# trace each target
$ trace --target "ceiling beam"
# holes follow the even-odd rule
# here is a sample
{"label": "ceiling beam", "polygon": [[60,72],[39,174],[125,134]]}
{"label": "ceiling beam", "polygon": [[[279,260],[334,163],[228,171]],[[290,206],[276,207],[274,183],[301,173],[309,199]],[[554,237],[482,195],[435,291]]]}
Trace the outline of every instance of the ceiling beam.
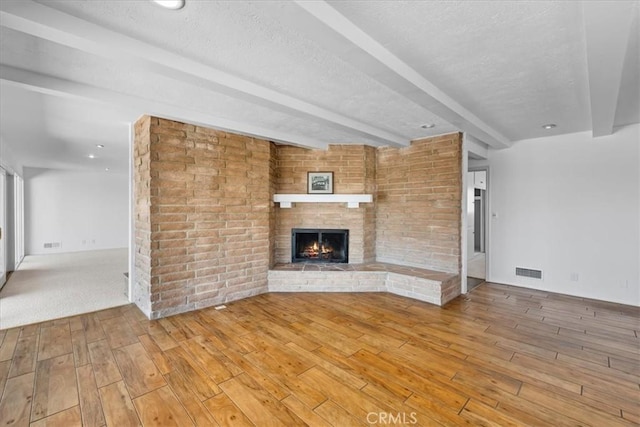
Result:
{"label": "ceiling beam", "polygon": [[637,3],[629,1],[606,2],[598,1],[583,1],[583,13],[587,60],[592,129],[593,137],[612,135],[615,118],[625,59],[631,34],[633,18],[637,13]]}
{"label": "ceiling beam", "polygon": [[0,2],[0,17],[2,26],[96,55],[129,65],[133,64],[146,71],[221,93],[281,112],[313,120],[341,130],[373,140],[378,145],[406,146],[410,141],[406,138],[375,126],[343,115],[238,77],[158,47],[145,43],[29,0],[23,0],[19,2]]}
{"label": "ceiling beam", "polygon": [[[316,1],[296,0],[297,4],[323,25],[319,26],[291,15],[282,17],[305,34],[311,35],[313,39],[331,52],[390,88],[417,103],[462,130],[474,136],[495,149],[508,148],[512,144],[509,139],[454,100],[420,74],[408,64],[404,62],[326,2]],[[333,37],[327,34],[326,27],[335,33]]]}
{"label": "ceiling beam", "polygon": [[328,148],[328,142],[249,124],[221,118],[202,112],[153,100],[125,94],[76,82],[66,80],[26,70],[0,64],[0,81],[36,92],[67,98],[83,100],[119,106],[125,105],[133,111],[142,111],[149,115],[206,127],[235,132],[262,139],[289,144],[300,145],[311,148],[324,149]]}

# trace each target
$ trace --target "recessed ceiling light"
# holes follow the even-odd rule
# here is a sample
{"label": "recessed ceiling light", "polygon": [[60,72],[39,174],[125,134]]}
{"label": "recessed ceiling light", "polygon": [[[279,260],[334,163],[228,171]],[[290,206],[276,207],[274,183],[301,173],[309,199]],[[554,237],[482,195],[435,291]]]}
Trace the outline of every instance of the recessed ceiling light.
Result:
{"label": "recessed ceiling light", "polygon": [[421,127],[421,128],[426,129],[430,129],[435,127],[435,124],[433,123],[429,123],[427,124],[423,124]]}
{"label": "recessed ceiling light", "polygon": [[177,10],[183,8],[185,5],[185,0],[151,0],[155,3],[165,8],[173,10]]}
{"label": "recessed ceiling light", "polygon": [[94,154],[90,154],[87,156],[91,159],[94,159],[96,156]]}
{"label": "recessed ceiling light", "polygon": [[558,125],[551,123],[550,124],[546,124],[542,126],[543,129],[548,130],[555,128]]}
{"label": "recessed ceiling light", "polygon": [[97,144],[96,147],[101,149],[105,147],[103,144]]}

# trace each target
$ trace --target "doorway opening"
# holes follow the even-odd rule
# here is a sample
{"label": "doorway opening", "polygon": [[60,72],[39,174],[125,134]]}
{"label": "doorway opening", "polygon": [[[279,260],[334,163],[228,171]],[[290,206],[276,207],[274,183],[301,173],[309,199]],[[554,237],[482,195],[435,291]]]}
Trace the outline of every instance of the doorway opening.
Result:
{"label": "doorway opening", "polygon": [[487,196],[488,170],[485,168],[470,168],[467,174],[467,275],[467,290],[470,290],[486,280],[486,261],[487,217]]}
{"label": "doorway opening", "polygon": [[6,235],[15,243],[8,245],[16,251],[4,259],[16,259],[13,272],[0,292],[0,329],[15,327],[85,313],[130,303],[123,290],[125,280],[124,273],[128,271],[129,174],[115,171],[106,174],[102,172],[23,167],[24,182],[17,175],[13,176],[15,197],[9,197],[9,211],[14,213],[13,218],[9,218]]}

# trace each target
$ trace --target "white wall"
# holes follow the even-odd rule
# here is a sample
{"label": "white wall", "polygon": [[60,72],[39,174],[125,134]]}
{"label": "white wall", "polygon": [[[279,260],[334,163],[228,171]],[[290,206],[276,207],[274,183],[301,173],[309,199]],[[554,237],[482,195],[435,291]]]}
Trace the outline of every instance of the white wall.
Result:
{"label": "white wall", "polygon": [[[30,168],[25,167],[25,241],[27,254],[38,254],[128,247],[129,225],[128,221],[129,201],[127,173],[100,172],[102,173]],[[61,242],[61,248],[44,249],[44,242]]]}
{"label": "white wall", "polygon": [[[590,132],[520,141],[511,148],[489,153],[491,212],[498,216],[491,219],[491,257],[489,272],[491,281],[640,306],[640,124],[618,129],[614,135],[593,139]],[[515,266],[543,270],[543,280],[523,278],[515,275]]]}

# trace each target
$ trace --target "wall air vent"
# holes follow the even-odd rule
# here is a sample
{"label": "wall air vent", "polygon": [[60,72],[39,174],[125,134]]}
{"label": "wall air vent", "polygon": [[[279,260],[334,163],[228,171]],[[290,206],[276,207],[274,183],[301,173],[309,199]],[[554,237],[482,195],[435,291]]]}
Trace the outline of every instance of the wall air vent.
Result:
{"label": "wall air vent", "polygon": [[516,267],[516,276],[528,277],[529,278],[542,279],[542,271],[540,270],[529,269],[520,267]]}
{"label": "wall air vent", "polygon": [[45,249],[50,248],[58,248],[62,245],[61,244],[60,242],[52,242],[50,243],[44,243],[44,247]]}

